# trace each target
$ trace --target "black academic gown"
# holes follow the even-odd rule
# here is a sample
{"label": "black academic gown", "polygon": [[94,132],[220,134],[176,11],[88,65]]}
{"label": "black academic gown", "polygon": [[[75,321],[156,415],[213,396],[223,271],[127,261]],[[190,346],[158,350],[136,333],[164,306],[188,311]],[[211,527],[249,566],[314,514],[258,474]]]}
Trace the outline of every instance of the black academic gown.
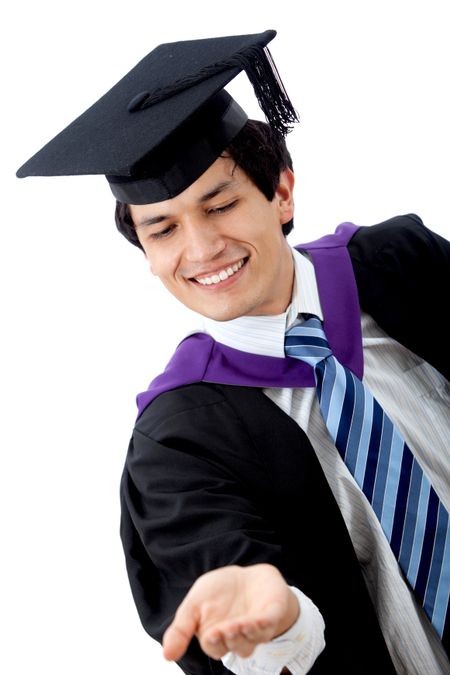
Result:
{"label": "black academic gown", "polygon": [[[342,673],[349,675],[385,675],[395,673],[345,525],[310,442],[298,425],[257,388],[197,383],[161,394],[139,417],[130,444],[121,486],[122,510],[121,532],[132,591],[143,626],[153,638],[160,640],[177,607],[197,577],[209,570],[229,564],[248,565],[263,562],[275,564],[290,584],[299,588],[315,602],[324,617],[326,646],[310,672],[315,675]],[[430,363],[450,379],[449,358],[427,331],[428,316],[440,317],[448,290],[449,243],[425,228],[417,216],[403,216],[356,232],[348,246],[358,288],[360,305],[390,335]],[[186,656],[178,664],[189,675],[229,674],[224,665],[205,656],[194,639]],[[441,327],[442,344],[449,344],[448,328]]]}

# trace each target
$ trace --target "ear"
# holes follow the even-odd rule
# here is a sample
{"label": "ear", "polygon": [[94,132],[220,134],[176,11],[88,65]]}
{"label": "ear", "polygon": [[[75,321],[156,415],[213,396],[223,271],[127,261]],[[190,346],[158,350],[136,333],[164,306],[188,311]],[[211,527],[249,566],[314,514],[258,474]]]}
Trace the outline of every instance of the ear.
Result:
{"label": "ear", "polygon": [[280,174],[280,179],[274,196],[279,211],[280,219],[280,224],[284,224],[293,218],[294,212],[294,203],[293,194],[295,179],[293,171],[287,167]]}

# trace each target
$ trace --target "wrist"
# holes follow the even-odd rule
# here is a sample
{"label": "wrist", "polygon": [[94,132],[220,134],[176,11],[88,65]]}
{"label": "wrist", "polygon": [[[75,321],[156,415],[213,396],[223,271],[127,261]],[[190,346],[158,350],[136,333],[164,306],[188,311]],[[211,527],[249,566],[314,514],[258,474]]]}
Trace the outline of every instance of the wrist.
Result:
{"label": "wrist", "polygon": [[299,617],[300,613],[300,604],[297,597],[289,587],[287,589],[288,593],[286,613],[285,612],[276,629],[273,640],[287,631],[295,624]]}

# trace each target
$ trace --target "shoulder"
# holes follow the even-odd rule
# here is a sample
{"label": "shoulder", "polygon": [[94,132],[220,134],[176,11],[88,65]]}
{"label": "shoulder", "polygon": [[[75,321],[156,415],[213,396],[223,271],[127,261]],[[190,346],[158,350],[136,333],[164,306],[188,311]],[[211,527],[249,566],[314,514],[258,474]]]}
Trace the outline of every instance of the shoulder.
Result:
{"label": "shoulder", "polygon": [[392,283],[399,283],[398,291],[412,293],[427,297],[430,291],[434,292],[437,284],[441,285],[447,277],[450,263],[450,244],[445,239],[426,227],[416,214],[402,215],[372,226],[359,228],[349,243],[348,247],[359,288],[363,287],[365,292],[376,293],[378,288],[392,287]]}
{"label": "shoulder", "polygon": [[[423,263],[429,258],[436,258],[448,264],[450,256],[449,244],[441,237],[427,228],[419,217],[414,214],[393,217],[376,225],[360,227],[349,243],[349,251],[354,263],[374,264],[381,263],[391,260],[394,265],[396,261],[403,264],[413,264],[419,260]],[[422,255],[427,256],[424,262]]]}
{"label": "shoulder", "polygon": [[[256,494],[264,492],[268,480],[277,485],[285,485],[293,465],[299,468],[299,476],[316,475],[320,472],[317,460],[306,436],[299,426],[258,388],[211,384],[200,382],[169,391],[156,398],[144,411],[135,426],[126,457],[126,474],[139,491],[146,493],[163,490],[173,493],[174,487],[188,491],[204,484],[231,484]],[[283,447],[282,456],[274,453],[274,448]]]}
{"label": "shoulder", "polygon": [[438,351],[425,322],[418,319],[425,313],[437,316],[442,315],[442,299],[448,287],[450,259],[450,243],[426,227],[418,216],[412,214],[394,218],[374,226],[360,228],[350,242],[348,247],[355,275],[361,309],[369,313],[388,334],[434,366],[448,378],[450,366],[444,349]]}
{"label": "shoulder", "polygon": [[219,384],[204,382],[198,382],[170,390],[158,396],[143,412],[136,422],[135,432],[152,438],[159,441],[168,436],[180,433],[198,435],[199,429],[215,431],[222,430],[223,435],[236,434],[237,428],[251,431],[263,429],[273,423],[275,418],[287,416],[258,388]]}
{"label": "shoulder", "polygon": [[165,392],[156,397],[151,404],[146,407],[138,419],[135,426],[135,432],[154,438],[159,437],[182,426],[187,427],[194,426],[198,417],[217,416],[226,404],[226,398],[223,391],[224,386],[202,382],[176,387]]}
{"label": "shoulder", "polygon": [[133,436],[135,444],[145,437],[154,443],[170,446],[189,443],[206,446],[212,451],[214,445],[222,451],[230,446],[230,438],[234,444],[261,447],[274,442],[274,429],[282,430],[286,438],[298,438],[299,427],[260,388],[198,382],[165,392],[156,398],[143,412],[136,422]]}

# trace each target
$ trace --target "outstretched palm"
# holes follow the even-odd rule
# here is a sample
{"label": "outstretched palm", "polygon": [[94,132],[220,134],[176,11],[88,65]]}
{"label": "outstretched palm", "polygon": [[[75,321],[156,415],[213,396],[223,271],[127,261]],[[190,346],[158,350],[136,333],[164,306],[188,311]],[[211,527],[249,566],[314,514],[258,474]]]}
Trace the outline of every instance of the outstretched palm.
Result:
{"label": "outstretched palm", "polygon": [[204,652],[210,656],[217,659],[231,651],[243,657],[249,656],[257,644],[268,641],[287,630],[294,622],[298,615],[298,603],[282,576],[275,567],[265,564],[259,564],[248,567],[228,566],[206,573],[196,581],[180,606],[172,623],[165,633],[163,644],[165,657],[170,660],[177,660],[183,655],[192,637],[196,635]]}

